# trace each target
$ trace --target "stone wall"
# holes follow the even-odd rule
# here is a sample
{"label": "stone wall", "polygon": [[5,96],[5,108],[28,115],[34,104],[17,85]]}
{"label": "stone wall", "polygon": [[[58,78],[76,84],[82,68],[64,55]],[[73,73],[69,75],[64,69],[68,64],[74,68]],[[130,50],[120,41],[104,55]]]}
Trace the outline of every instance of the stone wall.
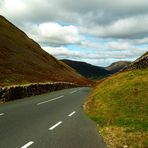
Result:
{"label": "stone wall", "polygon": [[122,70],[120,71],[125,71],[139,69],[143,69],[148,68],[148,52],[146,52],[146,53],[135,61],[133,62]]}
{"label": "stone wall", "polygon": [[43,83],[33,84],[23,85],[19,85],[7,87],[0,87],[0,102],[3,102],[13,100],[19,99],[21,98],[33,96],[45,93],[54,91],[68,88],[78,87],[79,85],[71,83],[63,82],[58,82],[54,83]]}

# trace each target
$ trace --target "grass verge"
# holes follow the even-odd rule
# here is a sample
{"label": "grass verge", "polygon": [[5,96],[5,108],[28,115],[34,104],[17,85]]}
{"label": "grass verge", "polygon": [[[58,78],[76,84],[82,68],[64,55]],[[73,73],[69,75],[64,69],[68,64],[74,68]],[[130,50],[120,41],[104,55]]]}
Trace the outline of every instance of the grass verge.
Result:
{"label": "grass verge", "polygon": [[86,103],[84,109],[87,115],[96,122],[99,128],[99,133],[103,136],[105,141],[110,148],[118,148],[126,146],[130,148],[147,148],[148,146],[148,89],[148,69],[143,70],[137,70],[128,72],[120,73],[108,78],[97,86],[93,91]]}

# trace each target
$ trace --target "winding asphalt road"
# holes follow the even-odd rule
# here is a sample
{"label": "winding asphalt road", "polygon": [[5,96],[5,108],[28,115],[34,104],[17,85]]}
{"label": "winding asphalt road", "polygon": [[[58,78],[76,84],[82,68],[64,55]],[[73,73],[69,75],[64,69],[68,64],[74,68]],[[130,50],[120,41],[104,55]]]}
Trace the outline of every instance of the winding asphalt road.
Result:
{"label": "winding asphalt road", "polygon": [[0,104],[0,148],[61,148],[106,148],[106,147],[102,139],[97,132],[95,124],[84,114],[82,110],[82,106],[86,98],[90,91],[90,88],[75,88],[71,89],[67,89],[45,94],[23,99],[5,103],[6,104]]}

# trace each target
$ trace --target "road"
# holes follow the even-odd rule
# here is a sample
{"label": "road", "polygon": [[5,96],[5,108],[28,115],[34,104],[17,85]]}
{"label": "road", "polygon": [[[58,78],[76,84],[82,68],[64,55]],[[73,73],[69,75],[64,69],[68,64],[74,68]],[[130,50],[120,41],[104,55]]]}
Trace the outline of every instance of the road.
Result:
{"label": "road", "polygon": [[82,106],[90,91],[90,88],[75,88],[71,89],[67,89],[45,94],[40,95],[22,99],[9,102],[0,105],[0,148],[60,148],[104,148],[106,147],[102,139],[97,132],[96,125],[84,114],[82,110]]}

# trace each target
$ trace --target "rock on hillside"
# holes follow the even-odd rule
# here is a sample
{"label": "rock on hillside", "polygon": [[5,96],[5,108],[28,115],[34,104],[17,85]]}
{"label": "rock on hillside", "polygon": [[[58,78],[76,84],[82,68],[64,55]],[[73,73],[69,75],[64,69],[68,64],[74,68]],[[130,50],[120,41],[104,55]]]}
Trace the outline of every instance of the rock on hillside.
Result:
{"label": "rock on hillside", "polygon": [[123,69],[123,71],[128,70],[141,69],[143,69],[148,68],[148,51],[140,57],[129,65]]}
{"label": "rock on hillside", "polygon": [[97,79],[110,75],[111,73],[103,68],[103,67],[96,66],[83,62],[77,61],[67,60],[66,59],[62,60],[62,61],[74,69],[80,74],[88,78],[93,79]]}
{"label": "rock on hillside", "polygon": [[115,73],[120,71],[121,70],[126,66],[127,66],[132,62],[126,61],[117,61],[119,62],[115,62],[113,63],[109,66],[105,68],[107,70],[111,72],[111,73]]}
{"label": "rock on hillside", "polygon": [[41,49],[41,47],[36,42],[31,39],[23,32],[18,28],[11,23],[2,16],[0,16],[0,86],[12,85],[17,84],[37,83],[40,82],[70,82],[84,85],[89,83],[90,81],[85,78],[79,74],[75,72],[76,71],[64,63],[58,60]]}

